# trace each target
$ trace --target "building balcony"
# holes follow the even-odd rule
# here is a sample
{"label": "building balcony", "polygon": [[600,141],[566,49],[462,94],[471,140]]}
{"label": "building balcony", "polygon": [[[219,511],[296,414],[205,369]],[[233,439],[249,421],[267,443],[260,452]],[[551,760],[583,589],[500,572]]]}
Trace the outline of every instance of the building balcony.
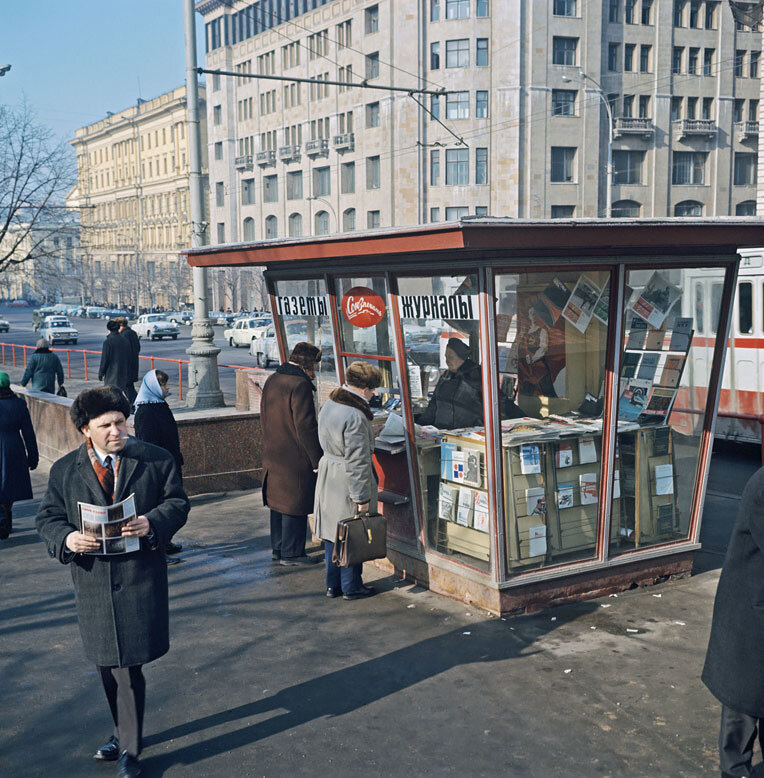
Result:
{"label": "building balcony", "polygon": [[300,144],[297,145],[291,145],[281,146],[278,151],[279,159],[285,162],[287,162],[300,159]]}
{"label": "building balcony", "polygon": [[681,119],[673,122],[678,132],[679,137],[696,136],[715,136],[717,133],[717,127],[714,120],[706,119]]}
{"label": "building balcony", "polygon": [[350,151],[354,150],[354,133],[351,132],[333,136],[333,146],[336,151]]}
{"label": "building balcony", "polygon": [[312,157],[319,156],[328,156],[329,147],[328,144],[328,140],[324,138],[321,138],[309,141],[305,145],[305,150],[307,155]]}
{"label": "building balcony", "polygon": [[275,151],[270,149],[265,149],[267,150],[257,152],[256,157],[256,161],[259,166],[264,166],[275,165],[276,157]]}
{"label": "building balcony", "polygon": [[234,159],[234,165],[237,170],[252,170],[253,166],[253,159],[252,155],[242,155],[244,156],[239,156]]}
{"label": "building balcony", "polygon": [[736,135],[741,138],[758,137],[759,131],[759,121],[741,121],[735,123],[735,127]]}
{"label": "building balcony", "polygon": [[614,121],[614,133],[615,137],[627,135],[637,135],[647,137],[652,136],[654,132],[654,127],[651,118],[633,117],[617,117]]}

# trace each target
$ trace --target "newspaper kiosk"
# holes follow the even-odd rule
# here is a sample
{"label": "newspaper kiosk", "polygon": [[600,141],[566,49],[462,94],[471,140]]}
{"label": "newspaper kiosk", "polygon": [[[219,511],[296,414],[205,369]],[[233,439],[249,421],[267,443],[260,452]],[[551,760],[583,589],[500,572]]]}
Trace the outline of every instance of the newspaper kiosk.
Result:
{"label": "newspaper kiosk", "polygon": [[[421,227],[205,248],[186,252],[190,264],[212,267],[264,266],[282,360],[296,341],[309,340],[324,349],[318,380],[319,403],[341,382],[347,363],[360,358],[378,364],[385,378],[375,411],[380,432],[375,453],[383,510],[388,519],[388,561],[398,572],[437,591],[500,613],[521,612],[560,600],[624,588],[690,570],[698,538],[740,248],[764,244],[764,225],[747,219],[521,221],[500,219],[473,219]],[[711,312],[695,299],[690,276],[712,283]]]}

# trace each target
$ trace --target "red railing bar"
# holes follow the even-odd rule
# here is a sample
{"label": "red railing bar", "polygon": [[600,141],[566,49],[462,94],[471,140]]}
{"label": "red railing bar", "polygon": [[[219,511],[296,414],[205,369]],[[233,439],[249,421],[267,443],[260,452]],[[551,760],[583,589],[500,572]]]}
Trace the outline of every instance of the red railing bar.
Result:
{"label": "red railing bar", "polygon": [[178,383],[179,399],[182,400],[183,398],[182,369],[182,366],[179,360],[178,362]]}
{"label": "red railing bar", "polygon": [[84,365],[84,376],[86,382],[88,379],[87,358],[87,351],[83,351]]}
{"label": "red railing bar", "polygon": [[66,349],[67,359],[67,379],[71,378],[70,349]]}

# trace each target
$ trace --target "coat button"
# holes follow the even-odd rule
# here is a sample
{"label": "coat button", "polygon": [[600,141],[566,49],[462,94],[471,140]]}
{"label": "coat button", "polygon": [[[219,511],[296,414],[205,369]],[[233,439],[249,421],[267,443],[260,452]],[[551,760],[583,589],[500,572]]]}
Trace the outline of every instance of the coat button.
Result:
{"label": "coat button", "polygon": [[112,586],[112,590],[115,592],[119,592],[121,588],[121,585],[117,583]]}

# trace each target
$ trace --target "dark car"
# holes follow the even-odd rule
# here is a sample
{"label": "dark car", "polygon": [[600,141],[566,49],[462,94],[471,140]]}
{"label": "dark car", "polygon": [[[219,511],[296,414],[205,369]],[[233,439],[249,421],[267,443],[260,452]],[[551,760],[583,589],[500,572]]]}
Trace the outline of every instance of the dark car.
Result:
{"label": "dark car", "polygon": [[437,368],[440,366],[440,346],[441,336],[439,332],[435,332],[426,339],[416,342],[406,348],[407,355],[413,362],[421,367],[429,366],[433,366]]}

